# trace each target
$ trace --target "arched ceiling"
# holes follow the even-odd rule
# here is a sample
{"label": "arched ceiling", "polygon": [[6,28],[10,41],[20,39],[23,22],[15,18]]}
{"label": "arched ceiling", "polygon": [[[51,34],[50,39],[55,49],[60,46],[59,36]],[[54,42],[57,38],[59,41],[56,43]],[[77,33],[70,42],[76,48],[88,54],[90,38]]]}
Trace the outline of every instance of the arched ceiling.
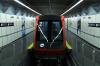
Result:
{"label": "arched ceiling", "polygon": [[51,14],[56,15],[60,15],[74,4],[79,0],[20,0],[21,2],[25,4],[31,8],[44,15],[49,15],[47,14],[51,15],[49,14],[53,15]]}

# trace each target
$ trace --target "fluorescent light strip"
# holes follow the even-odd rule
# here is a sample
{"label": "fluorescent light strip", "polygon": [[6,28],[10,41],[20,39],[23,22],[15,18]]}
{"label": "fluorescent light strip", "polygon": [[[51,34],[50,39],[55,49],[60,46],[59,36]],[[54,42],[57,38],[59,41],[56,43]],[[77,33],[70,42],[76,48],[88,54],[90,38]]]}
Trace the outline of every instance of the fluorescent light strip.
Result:
{"label": "fluorescent light strip", "polygon": [[16,2],[30,10],[35,13],[39,15],[43,15],[34,10],[29,7],[23,3],[18,0],[13,0]]}
{"label": "fluorescent light strip", "polygon": [[75,7],[84,1],[85,0],[79,0],[78,2],[66,11],[65,12],[61,14],[61,16],[67,13]]}

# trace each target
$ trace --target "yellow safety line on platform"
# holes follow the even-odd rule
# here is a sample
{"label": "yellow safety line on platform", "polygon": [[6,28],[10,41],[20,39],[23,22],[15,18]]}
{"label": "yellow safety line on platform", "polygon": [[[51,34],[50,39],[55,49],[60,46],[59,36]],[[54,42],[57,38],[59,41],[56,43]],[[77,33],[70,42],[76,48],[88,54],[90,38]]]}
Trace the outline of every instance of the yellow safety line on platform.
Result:
{"label": "yellow safety line on platform", "polygon": [[28,47],[27,49],[32,49],[33,47],[33,43],[31,43]]}
{"label": "yellow safety line on platform", "polygon": [[72,48],[68,42],[66,40],[66,46],[68,49],[72,49]]}

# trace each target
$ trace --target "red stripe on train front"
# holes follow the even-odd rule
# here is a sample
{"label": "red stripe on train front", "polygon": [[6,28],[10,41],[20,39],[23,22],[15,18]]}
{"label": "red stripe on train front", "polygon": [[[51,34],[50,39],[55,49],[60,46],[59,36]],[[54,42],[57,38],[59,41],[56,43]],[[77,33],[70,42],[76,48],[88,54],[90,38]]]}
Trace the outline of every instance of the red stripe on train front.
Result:
{"label": "red stripe on train front", "polygon": [[36,35],[37,27],[39,19],[39,16],[36,16],[36,21],[34,33],[34,44],[33,42],[34,46],[33,44],[35,50],[36,46]]}
{"label": "red stripe on train front", "polygon": [[63,34],[63,44],[65,50],[66,47],[66,36],[65,29],[64,20],[64,16],[61,16],[61,22],[62,20],[61,24],[62,22]]}

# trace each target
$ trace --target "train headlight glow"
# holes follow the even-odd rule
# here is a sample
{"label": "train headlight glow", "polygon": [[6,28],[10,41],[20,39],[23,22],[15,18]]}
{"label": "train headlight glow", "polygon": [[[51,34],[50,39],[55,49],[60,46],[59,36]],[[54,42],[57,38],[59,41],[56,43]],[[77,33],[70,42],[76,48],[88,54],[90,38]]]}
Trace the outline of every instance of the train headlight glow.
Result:
{"label": "train headlight glow", "polygon": [[40,46],[42,49],[44,47],[44,43],[41,43]]}

